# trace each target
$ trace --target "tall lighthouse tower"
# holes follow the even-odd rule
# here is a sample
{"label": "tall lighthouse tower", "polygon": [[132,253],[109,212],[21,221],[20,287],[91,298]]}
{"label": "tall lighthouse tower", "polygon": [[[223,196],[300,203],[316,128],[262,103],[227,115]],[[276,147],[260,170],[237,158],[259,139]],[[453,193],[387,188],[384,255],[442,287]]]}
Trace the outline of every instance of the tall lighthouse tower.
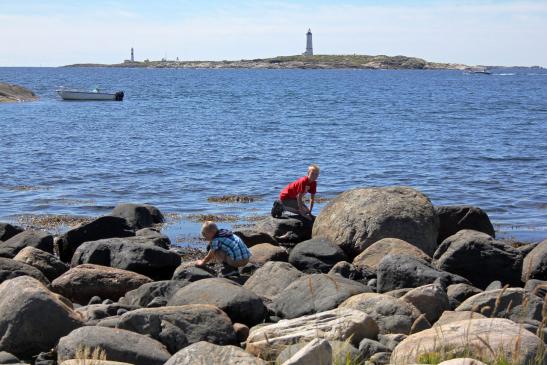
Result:
{"label": "tall lighthouse tower", "polygon": [[312,34],[312,33],[310,28],[306,34],[306,51],[302,54],[305,56],[313,56]]}

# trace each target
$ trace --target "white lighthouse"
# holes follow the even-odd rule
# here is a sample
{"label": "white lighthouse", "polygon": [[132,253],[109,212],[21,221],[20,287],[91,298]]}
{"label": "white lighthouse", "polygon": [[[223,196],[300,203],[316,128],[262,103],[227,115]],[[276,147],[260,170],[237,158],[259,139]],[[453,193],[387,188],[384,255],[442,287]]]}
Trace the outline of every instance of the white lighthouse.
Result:
{"label": "white lighthouse", "polygon": [[302,54],[305,56],[313,56],[312,34],[312,33],[310,28],[306,34],[306,51]]}

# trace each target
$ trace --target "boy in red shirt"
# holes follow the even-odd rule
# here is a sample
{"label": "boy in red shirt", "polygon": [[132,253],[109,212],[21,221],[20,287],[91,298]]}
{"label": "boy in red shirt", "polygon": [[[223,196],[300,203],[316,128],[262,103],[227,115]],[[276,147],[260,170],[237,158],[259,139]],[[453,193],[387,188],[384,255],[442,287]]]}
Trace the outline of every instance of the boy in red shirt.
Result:
{"label": "boy in red shirt", "polygon": [[[319,166],[313,164],[308,167],[308,171],[307,175],[287,185],[281,192],[279,196],[280,200],[276,200],[273,205],[271,213],[274,218],[278,218],[281,217],[284,211],[289,211],[300,215],[310,220],[314,220],[311,214],[313,208],[317,185],[317,181],[320,171]],[[308,208],[304,202],[304,196],[308,193],[310,193],[310,207]]]}

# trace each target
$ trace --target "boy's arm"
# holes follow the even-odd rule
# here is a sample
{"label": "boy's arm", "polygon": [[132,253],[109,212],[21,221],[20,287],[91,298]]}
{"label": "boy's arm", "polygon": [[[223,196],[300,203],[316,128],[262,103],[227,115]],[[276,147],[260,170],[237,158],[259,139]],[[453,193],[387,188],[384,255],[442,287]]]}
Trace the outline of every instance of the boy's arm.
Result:
{"label": "boy's arm", "polygon": [[315,194],[311,194],[310,197],[310,204],[309,211],[311,215],[311,213],[314,205],[315,195]]}
{"label": "boy's arm", "polygon": [[201,260],[196,261],[196,265],[198,266],[202,266],[209,262],[213,257],[214,256],[214,252],[213,250],[209,250],[206,256]]}
{"label": "boy's arm", "polygon": [[304,213],[308,212],[308,209],[304,202],[304,199],[305,193],[299,193],[297,196],[298,207],[299,211],[304,212]]}

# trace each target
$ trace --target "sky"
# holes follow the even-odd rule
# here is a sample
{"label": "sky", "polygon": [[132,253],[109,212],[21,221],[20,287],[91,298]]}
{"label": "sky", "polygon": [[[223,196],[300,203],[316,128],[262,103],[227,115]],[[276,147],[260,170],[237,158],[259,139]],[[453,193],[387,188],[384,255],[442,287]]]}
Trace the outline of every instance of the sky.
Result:
{"label": "sky", "polygon": [[188,60],[238,60],[300,54],[305,51],[305,34],[309,27],[313,31],[314,54],[368,54],[403,55],[423,58],[429,61],[459,63],[474,65],[496,65],[547,66],[547,0],[509,1],[464,1],[342,0],[336,1],[314,0],[290,1],[220,0],[169,0],[161,1],[139,0],[70,0],[0,0],[0,66],[57,66],[76,63],[118,63],[130,57],[130,48],[134,47],[136,60],[158,60],[162,58]]}

